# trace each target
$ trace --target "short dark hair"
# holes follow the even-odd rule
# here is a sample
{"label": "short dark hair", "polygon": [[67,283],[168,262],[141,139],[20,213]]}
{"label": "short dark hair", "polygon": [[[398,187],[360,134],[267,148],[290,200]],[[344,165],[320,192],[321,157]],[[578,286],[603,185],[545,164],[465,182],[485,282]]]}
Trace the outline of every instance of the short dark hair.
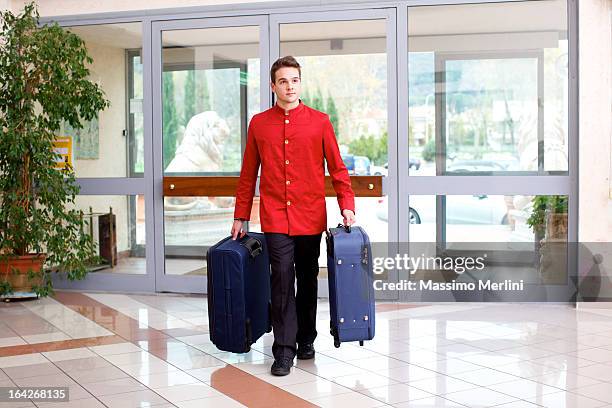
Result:
{"label": "short dark hair", "polygon": [[278,70],[283,67],[292,67],[297,69],[299,73],[301,79],[301,66],[293,56],[285,56],[276,60],[273,64],[270,71],[270,76],[272,83],[275,83],[275,75]]}

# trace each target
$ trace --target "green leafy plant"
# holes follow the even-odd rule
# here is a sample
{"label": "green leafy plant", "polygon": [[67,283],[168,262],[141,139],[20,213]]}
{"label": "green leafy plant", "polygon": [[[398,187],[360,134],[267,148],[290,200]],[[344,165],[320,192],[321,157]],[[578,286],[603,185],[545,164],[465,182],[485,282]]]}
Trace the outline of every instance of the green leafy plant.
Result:
{"label": "green leafy plant", "polygon": [[[88,263],[95,258],[95,248],[92,238],[84,232],[85,222],[81,211],[71,209],[79,192],[74,173],[70,167],[59,171],[54,164],[60,156],[53,151],[53,144],[63,120],[78,130],[83,123],[92,119],[109,104],[99,86],[88,79],[89,73],[88,65],[93,62],[81,38],[55,24],[40,26],[38,13],[35,3],[26,4],[21,14],[16,15],[9,11],[0,12],[1,35],[0,48],[0,126],[2,130],[0,142],[0,185],[2,193],[0,207],[0,261],[7,262],[12,258],[33,254],[46,254],[43,284],[34,287],[40,296],[51,292],[49,270],[66,271],[68,279],[81,279],[86,275]],[[1,292],[11,292],[6,282],[0,282]]]}
{"label": "green leafy plant", "polygon": [[532,197],[532,211],[526,222],[532,229],[536,233],[543,234],[546,226],[546,215],[547,211],[554,214],[566,214],[568,211],[568,197],[563,195],[543,196],[538,196]]}
{"label": "green leafy plant", "polygon": [[422,152],[422,159],[428,162],[434,162],[436,157],[436,146],[435,141],[432,137],[425,145]]}

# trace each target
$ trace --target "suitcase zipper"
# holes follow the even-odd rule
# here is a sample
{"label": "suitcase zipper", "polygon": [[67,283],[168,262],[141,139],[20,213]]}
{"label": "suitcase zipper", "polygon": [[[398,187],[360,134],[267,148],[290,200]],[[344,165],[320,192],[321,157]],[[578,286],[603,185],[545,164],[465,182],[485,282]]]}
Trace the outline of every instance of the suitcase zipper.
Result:
{"label": "suitcase zipper", "polygon": [[[369,268],[366,266],[366,274],[367,288],[366,286],[368,301],[369,299],[369,305],[371,305],[376,301],[371,297],[372,292],[370,286],[373,283],[370,280]],[[362,230],[362,239],[364,248],[365,258],[365,265],[369,265],[369,257],[372,255],[367,250],[369,242],[369,237],[368,239]],[[364,315],[364,321],[368,321],[369,319],[368,315]],[[370,327],[372,327],[368,322],[368,331],[370,335],[371,333]],[[369,306],[368,313],[370,313],[371,306]]]}
{"label": "suitcase zipper", "polygon": [[[211,289],[215,286],[213,281],[212,284],[208,285],[207,290],[207,295],[209,299],[208,305],[209,311],[212,305],[213,313],[208,313],[211,318],[212,322],[209,322],[210,340],[215,344],[215,339],[214,332],[215,324],[214,301],[213,290]],[[212,247],[207,254],[207,262],[209,267],[206,274],[210,274],[213,268],[212,253]],[[207,279],[210,283],[210,281],[215,278],[211,275],[209,278],[207,275]],[[211,326],[213,330],[210,330]]]}

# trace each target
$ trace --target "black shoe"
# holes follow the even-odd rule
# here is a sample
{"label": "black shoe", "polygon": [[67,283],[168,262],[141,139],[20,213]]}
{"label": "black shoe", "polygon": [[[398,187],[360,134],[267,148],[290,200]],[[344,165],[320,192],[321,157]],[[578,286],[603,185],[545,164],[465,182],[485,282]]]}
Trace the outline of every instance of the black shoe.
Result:
{"label": "black shoe", "polygon": [[308,343],[306,344],[302,344],[298,346],[297,354],[297,358],[300,360],[306,360],[313,359],[315,355],[315,351],[312,343]]}
{"label": "black shoe", "polygon": [[284,357],[277,360],[272,364],[271,369],[271,374],[275,376],[285,376],[290,373],[290,369],[293,365],[293,359],[288,358]]}

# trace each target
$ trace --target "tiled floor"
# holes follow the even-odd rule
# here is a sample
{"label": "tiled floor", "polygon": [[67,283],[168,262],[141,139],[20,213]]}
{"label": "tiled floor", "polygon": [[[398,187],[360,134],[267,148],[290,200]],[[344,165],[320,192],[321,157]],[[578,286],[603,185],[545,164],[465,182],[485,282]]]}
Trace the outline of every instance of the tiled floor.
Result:
{"label": "tiled floor", "polygon": [[315,344],[317,355],[316,360],[298,361],[289,377],[270,376],[272,335],[264,335],[246,355],[220,352],[209,340],[205,297],[99,294],[58,292],[54,299],[0,304],[0,386],[65,386],[69,388],[70,403],[0,403],[0,407],[156,407],[352,407],[524,407],[579,408],[612,407],[612,318],[607,315],[560,305],[516,304],[449,304],[427,305],[381,304],[377,305],[376,338],[363,346],[344,344],[337,350],[329,333],[329,304],[323,300],[319,304],[319,335]]}

